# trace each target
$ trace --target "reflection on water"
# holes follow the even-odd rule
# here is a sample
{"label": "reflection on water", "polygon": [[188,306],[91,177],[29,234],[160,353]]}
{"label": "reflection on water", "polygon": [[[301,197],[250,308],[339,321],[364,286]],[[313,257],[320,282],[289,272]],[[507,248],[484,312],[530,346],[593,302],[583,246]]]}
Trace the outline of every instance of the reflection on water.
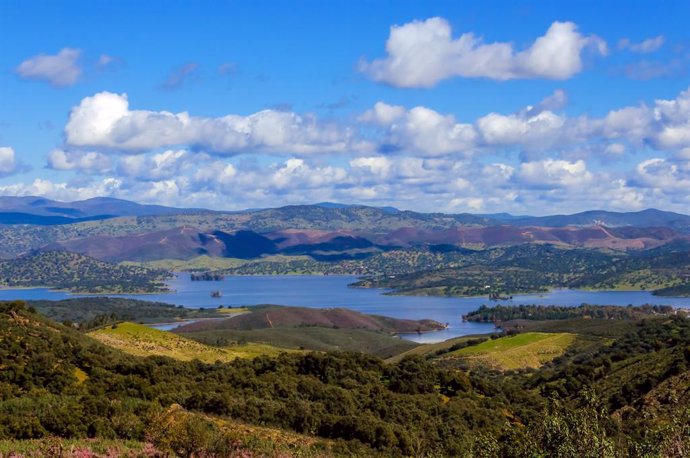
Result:
{"label": "reflection on water", "polygon": [[[462,322],[462,316],[484,304],[495,304],[486,297],[458,298],[394,296],[384,295],[381,290],[349,288],[348,284],[354,281],[353,276],[230,276],[219,282],[191,281],[189,275],[184,273],[169,281],[169,287],[176,292],[148,295],[124,295],[120,297],[157,301],[193,308],[215,308],[220,305],[233,306],[264,304],[274,304],[311,307],[342,307],[365,313],[412,319],[430,318],[448,324],[448,329],[433,333],[409,335],[404,337],[419,342],[435,342],[462,335],[488,333],[494,328],[489,324]],[[597,292],[564,289],[544,294],[514,296],[513,301],[500,301],[506,305],[530,304],[575,306],[584,303],[603,305],[622,305],[663,304],[677,307],[690,308],[690,299],[658,297],[646,291],[613,291]],[[18,290],[0,290],[0,300],[23,299],[43,299],[56,300],[75,297],[67,293],[43,289],[22,289]],[[211,297],[211,292],[216,290],[222,291],[222,297],[216,298]]]}

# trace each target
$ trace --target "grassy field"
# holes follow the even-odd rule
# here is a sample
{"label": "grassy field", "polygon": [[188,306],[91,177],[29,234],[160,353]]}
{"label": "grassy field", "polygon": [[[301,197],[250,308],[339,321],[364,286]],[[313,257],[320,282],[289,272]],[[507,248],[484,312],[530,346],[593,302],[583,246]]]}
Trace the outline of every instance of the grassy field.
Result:
{"label": "grassy field", "polygon": [[464,343],[481,338],[487,338],[489,335],[467,335],[446,340],[441,342],[426,344],[422,344],[409,350],[386,359],[386,362],[393,364],[398,362],[407,356],[411,356],[415,355],[424,357],[433,355],[441,352],[445,352],[455,345]]}
{"label": "grassy field", "polygon": [[230,316],[240,314],[248,313],[252,310],[246,307],[234,307],[232,308],[228,307],[224,307],[222,308],[217,308],[216,311],[221,314]]}
{"label": "grassy field", "polygon": [[165,356],[184,361],[196,359],[209,363],[217,361],[230,361],[236,358],[251,358],[262,355],[273,356],[285,351],[270,345],[255,343],[225,347],[213,347],[169,332],[157,330],[140,324],[125,322],[112,327],[108,327],[91,332],[90,336],[107,345],[137,356]]}
{"label": "grassy field", "polygon": [[563,354],[567,348],[575,342],[577,335],[569,333],[549,333],[530,332],[512,336],[489,340],[480,344],[468,347],[449,353],[444,357],[451,358],[461,358],[471,364],[478,364],[501,370],[511,370],[527,368],[537,368]]}
{"label": "grassy field", "polygon": [[418,346],[419,344],[384,333],[362,329],[339,329],[319,327],[301,327],[293,328],[283,327],[281,328],[272,328],[245,330],[233,330],[229,329],[187,333],[183,335],[196,340],[210,344],[215,344],[223,342],[255,342],[246,345],[261,345],[278,346],[287,348],[323,351],[351,351],[367,353],[386,358],[402,353]]}

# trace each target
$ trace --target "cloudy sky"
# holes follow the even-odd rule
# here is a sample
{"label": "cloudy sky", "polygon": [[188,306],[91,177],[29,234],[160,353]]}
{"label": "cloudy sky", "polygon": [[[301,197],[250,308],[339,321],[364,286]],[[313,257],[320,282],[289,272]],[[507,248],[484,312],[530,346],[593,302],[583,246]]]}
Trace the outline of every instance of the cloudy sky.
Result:
{"label": "cloudy sky", "polygon": [[393,206],[424,211],[532,214],[571,213],[588,209],[635,210],[652,207],[690,213],[690,2],[645,2],[496,2],[316,1],[11,1],[0,2],[0,195],[40,195],[64,201],[107,196],[168,205],[236,209],[329,201]]}

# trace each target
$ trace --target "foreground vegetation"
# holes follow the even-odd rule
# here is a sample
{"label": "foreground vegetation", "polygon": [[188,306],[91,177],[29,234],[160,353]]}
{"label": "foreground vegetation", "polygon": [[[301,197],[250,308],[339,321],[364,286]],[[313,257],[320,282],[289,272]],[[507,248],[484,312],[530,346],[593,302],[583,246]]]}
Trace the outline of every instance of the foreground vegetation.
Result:
{"label": "foreground vegetation", "polygon": [[[672,314],[620,321],[625,327],[585,350],[575,344],[562,345],[566,351],[537,368],[503,372],[477,365],[469,370],[444,364],[460,348],[437,348],[435,353],[405,357],[388,365],[378,358],[352,353],[285,354],[207,364],[197,360],[186,362],[163,357],[136,357],[111,348],[79,332],[41,317],[20,301],[0,305],[0,439],[10,441],[59,437],[65,440],[128,440],[173,456],[242,456],[242,452],[268,456],[574,456],[686,456],[690,449],[690,390],[690,320]],[[577,336],[587,331],[587,318],[542,320],[554,323],[567,321]],[[486,340],[470,338],[452,345],[481,348]],[[522,338],[534,343],[539,340],[529,335]]]}

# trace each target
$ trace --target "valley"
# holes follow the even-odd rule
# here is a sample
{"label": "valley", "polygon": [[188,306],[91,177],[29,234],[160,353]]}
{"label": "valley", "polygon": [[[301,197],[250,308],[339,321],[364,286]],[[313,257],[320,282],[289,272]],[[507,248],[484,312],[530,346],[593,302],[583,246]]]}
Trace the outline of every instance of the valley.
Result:
{"label": "valley", "polygon": [[593,439],[617,456],[635,455],[641,449],[661,457],[690,443],[687,414],[690,335],[686,291],[690,282],[690,236],[683,215],[654,212],[627,214],[599,213],[544,218],[426,214],[371,207],[297,206],[229,213],[97,201],[113,214],[93,214],[87,202],[62,205],[28,200],[8,211],[34,215],[31,225],[11,214],[1,227],[0,305],[0,450],[21,450],[41,456],[48,450],[99,450],[184,456],[189,445],[215,456],[498,456],[524,456],[522,449],[541,456],[581,456]]}

